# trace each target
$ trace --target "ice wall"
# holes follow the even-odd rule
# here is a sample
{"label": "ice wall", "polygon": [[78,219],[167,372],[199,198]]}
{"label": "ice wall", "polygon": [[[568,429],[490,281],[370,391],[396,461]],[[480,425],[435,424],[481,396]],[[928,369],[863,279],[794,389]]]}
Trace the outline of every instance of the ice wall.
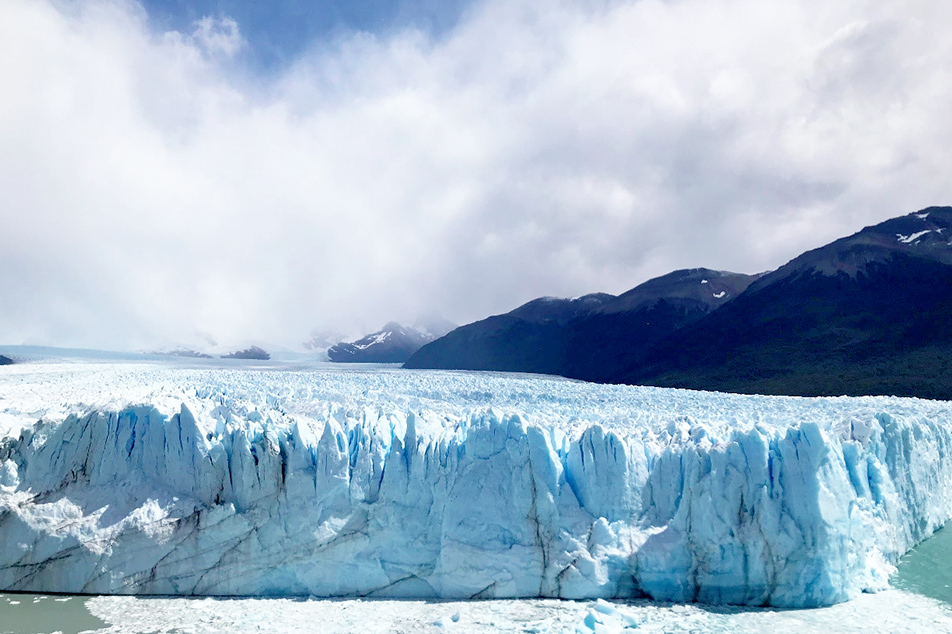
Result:
{"label": "ice wall", "polygon": [[[415,407],[383,407],[357,399],[314,407],[305,417],[287,415],[281,403],[239,416],[211,393],[185,398],[175,410],[152,405],[100,406],[36,425],[0,441],[0,590],[195,595],[276,595],[444,597],[649,597],[666,600],[802,607],[830,604],[885,587],[891,563],[952,516],[952,425],[946,409],[923,405],[929,416],[917,416],[907,400],[891,414],[888,398],[877,413],[851,416],[848,399],[836,424],[812,422],[810,400],[802,398],[802,419],[713,425],[676,413],[655,424],[622,426],[530,420],[530,414],[475,407],[454,418]],[[673,410],[685,393],[656,390],[662,408],[667,393]]]}

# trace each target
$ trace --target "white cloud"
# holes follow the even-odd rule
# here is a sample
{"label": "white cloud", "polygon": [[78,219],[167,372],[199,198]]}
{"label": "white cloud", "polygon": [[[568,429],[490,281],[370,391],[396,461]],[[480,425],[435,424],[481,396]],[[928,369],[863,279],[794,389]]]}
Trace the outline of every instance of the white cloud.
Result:
{"label": "white cloud", "polygon": [[186,340],[199,330],[225,341],[250,337],[297,342],[316,325],[371,328],[433,309],[465,322],[542,295],[574,295],[597,290],[619,292],[675,268],[702,266],[751,272],[778,266],[794,255],[879,220],[950,200],[952,49],[943,30],[952,8],[921,0],[856,1],[831,5],[814,0],[694,0],[597,3],[489,1],[475,7],[455,30],[435,42],[412,30],[384,39],[363,33],[317,46],[278,76],[248,80],[228,65],[242,43],[239,26],[225,19],[202,21],[190,35],[151,33],[140,9],[120,2],[88,1],[67,11],[45,0],[8,0],[0,5],[0,58],[19,61],[0,66],[0,191],[4,192],[0,215],[0,332],[5,340],[93,345],[146,346]]}
{"label": "white cloud", "polygon": [[228,58],[232,57],[246,44],[239,30],[239,26],[235,20],[226,16],[215,17],[211,16],[205,16],[194,23],[194,28],[190,36],[191,40],[198,46],[202,48],[209,54],[215,56],[219,55]]}

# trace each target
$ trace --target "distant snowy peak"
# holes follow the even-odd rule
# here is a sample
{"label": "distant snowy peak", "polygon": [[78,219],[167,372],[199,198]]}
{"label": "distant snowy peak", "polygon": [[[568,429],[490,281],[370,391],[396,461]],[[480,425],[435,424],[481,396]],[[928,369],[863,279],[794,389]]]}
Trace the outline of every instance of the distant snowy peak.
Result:
{"label": "distant snowy peak", "polygon": [[[389,340],[394,333],[392,330],[385,330],[361,339],[353,344],[354,348],[360,350],[365,350],[384,343]],[[403,334],[402,329],[399,334]]]}
{"label": "distant snowy peak", "polygon": [[389,322],[379,331],[370,334],[353,342],[340,342],[330,347],[327,352],[329,359],[334,362],[379,363],[403,363],[415,352],[424,345],[444,334],[443,330],[447,328],[452,329],[452,324],[444,322],[435,322],[421,328],[403,326],[396,322]]}

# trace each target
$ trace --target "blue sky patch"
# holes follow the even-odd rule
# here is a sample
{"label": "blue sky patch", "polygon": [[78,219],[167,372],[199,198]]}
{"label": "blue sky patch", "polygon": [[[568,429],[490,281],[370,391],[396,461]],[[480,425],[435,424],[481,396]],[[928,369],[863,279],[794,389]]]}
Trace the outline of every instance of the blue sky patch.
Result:
{"label": "blue sky patch", "polygon": [[283,0],[279,2],[267,2],[251,0],[143,0],[142,4],[146,10],[154,27],[158,29],[191,32],[196,21],[206,16],[230,17],[236,21],[248,45],[245,56],[254,65],[265,69],[285,65],[314,43],[323,40],[331,40],[354,31],[384,34],[408,28],[418,29],[432,36],[438,37],[453,28],[472,0]]}

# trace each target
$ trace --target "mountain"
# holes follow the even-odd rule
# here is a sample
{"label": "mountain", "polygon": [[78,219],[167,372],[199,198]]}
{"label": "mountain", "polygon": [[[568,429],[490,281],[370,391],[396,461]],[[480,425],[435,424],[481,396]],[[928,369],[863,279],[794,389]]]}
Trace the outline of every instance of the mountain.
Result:
{"label": "mountain", "polygon": [[639,384],[747,393],[807,395],[880,394],[952,399],[952,207],[932,207],[875,225],[805,253],[775,271],[753,276],[699,269],[678,271],[649,281],[617,297],[601,294],[572,300],[538,299],[507,313],[464,326],[418,350],[404,367],[540,372],[599,382]]}
{"label": "mountain", "polygon": [[259,360],[270,360],[271,356],[268,352],[257,346],[251,346],[250,348],[230,353],[222,356],[221,358],[226,359]]}
{"label": "mountain", "polygon": [[610,379],[619,382],[737,392],[799,395],[886,394],[952,399],[952,207],[933,207],[866,228],[853,235],[808,252],[758,280],[732,302],[661,340],[645,357],[632,359]]}
{"label": "mountain", "polygon": [[182,348],[178,348],[168,351],[153,351],[148,353],[150,354],[188,358],[207,358],[205,359],[213,358],[212,355],[191,349]]}
{"label": "mountain", "polygon": [[459,328],[422,348],[406,362],[407,368],[430,368],[515,371],[558,374],[591,380],[610,380],[615,372],[630,358],[641,355],[645,348],[665,335],[701,317],[741,293],[757,277],[705,269],[680,270],[651,280],[619,296],[600,293],[573,299],[543,298],[531,301],[506,314],[498,315]]}
{"label": "mountain", "polygon": [[563,299],[547,297],[533,300],[506,314],[494,316],[456,329],[445,336],[423,347],[407,360],[404,367],[419,368],[516,371],[546,373],[558,373],[562,366],[565,325],[573,319],[590,313],[616,297],[606,294],[593,294],[574,299]]}
{"label": "mountain", "polygon": [[444,335],[456,325],[444,320],[433,318],[422,322],[418,322],[415,327],[406,327],[394,322],[389,322],[380,330],[351,343],[341,342],[330,347],[327,351],[330,360],[336,362],[381,363],[401,363],[405,361],[422,346]]}
{"label": "mountain", "polygon": [[601,382],[617,382],[618,373],[639,362],[655,344],[676,331],[700,319],[738,296],[760,276],[698,268],[676,271],[648,281],[623,294],[593,313],[579,317],[566,327],[563,363],[558,373],[573,378]]}

